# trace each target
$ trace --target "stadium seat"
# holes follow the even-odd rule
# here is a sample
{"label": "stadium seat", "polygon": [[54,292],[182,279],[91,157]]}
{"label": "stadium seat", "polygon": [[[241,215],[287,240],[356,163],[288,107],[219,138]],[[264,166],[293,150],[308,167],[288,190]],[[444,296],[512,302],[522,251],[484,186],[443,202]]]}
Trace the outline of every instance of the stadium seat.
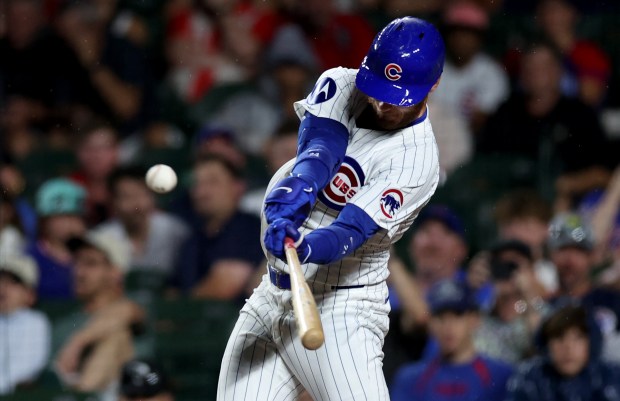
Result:
{"label": "stadium seat", "polygon": [[227,341],[238,315],[239,309],[237,304],[210,300],[195,300],[181,299],[179,300],[156,300],[153,306],[154,319],[153,326],[155,341],[155,358],[161,363],[164,370],[169,373],[177,395],[183,401],[200,400],[204,401],[215,400],[220,364]]}

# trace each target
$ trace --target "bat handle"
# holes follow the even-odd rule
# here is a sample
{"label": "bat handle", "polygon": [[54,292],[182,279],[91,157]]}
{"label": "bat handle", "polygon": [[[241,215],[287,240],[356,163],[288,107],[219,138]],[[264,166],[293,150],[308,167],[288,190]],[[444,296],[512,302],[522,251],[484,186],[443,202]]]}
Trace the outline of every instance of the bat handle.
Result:
{"label": "bat handle", "polygon": [[295,249],[295,242],[292,238],[288,237],[286,237],[284,241],[285,248],[291,248]]}

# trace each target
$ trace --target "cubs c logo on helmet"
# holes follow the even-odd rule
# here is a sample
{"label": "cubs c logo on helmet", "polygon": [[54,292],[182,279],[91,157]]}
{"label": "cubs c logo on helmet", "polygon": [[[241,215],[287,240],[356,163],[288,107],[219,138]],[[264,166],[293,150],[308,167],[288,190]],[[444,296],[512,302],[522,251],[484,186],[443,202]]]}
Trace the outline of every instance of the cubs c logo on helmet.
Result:
{"label": "cubs c logo on helmet", "polygon": [[389,80],[394,81],[399,80],[401,77],[402,72],[403,72],[401,67],[397,64],[393,63],[391,63],[386,66],[384,71],[386,76]]}
{"label": "cubs c logo on helmet", "polygon": [[380,202],[381,211],[386,218],[392,219],[397,211],[402,206],[403,200],[403,195],[401,191],[397,189],[387,189],[382,195]]}

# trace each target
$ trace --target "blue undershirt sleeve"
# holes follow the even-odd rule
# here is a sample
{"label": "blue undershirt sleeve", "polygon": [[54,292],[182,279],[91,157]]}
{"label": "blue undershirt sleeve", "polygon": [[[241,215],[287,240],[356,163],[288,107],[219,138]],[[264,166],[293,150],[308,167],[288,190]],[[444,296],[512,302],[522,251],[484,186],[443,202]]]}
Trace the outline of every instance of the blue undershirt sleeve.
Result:
{"label": "blue undershirt sleeve", "polygon": [[334,262],[343,258],[351,253],[358,248],[369,238],[377,232],[380,228],[369,215],[356,205],[350,204],[343,208],[336,220],[330,225],[324,228],[318,229],[308,234],[305,238],[311,250],[308,261],[319,264],[325,264]]}
{"label": "blue undershirt sleeve", "polygon": [[331,178],[336,174],[345,156],[348,143],[349,132],[345,126],[339,122],[328,118],[317,117],[307,112],[300,125],[297,155],[297,160],[290,175],[301,178],[313,187],[317,192],[326,186]]}

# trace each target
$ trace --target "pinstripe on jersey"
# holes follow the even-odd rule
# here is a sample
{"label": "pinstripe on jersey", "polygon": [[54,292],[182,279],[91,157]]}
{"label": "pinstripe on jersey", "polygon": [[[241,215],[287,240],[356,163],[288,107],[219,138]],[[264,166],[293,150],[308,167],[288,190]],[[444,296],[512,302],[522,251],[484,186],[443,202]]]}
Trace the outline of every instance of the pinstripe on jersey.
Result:
{"label": "pinstripe on jersey", "polygon": [[[389,400],[382,369],[383,341],[387,332],[389,307],[387,285],[389,249],[410,226],[422,207],[429,201],[437,186],[439,175],[438,151],[427,114],[407,128],[391,131],[374,131],[356,126],[356,119],[367,105],[367,98],[357,90],[354,83],[356,70],[337,68],[325,72],[308,98],[295,104],[297,114],[301,119],[306,112],[343,123],[350,133],[345,161],[339,172],[330,182],[330,188],[324,190],[300,230],[305,233],[332,224],[345,203],[352,203],[364,210],[382,229],[347,257],[327,265],[306,264],[301,267],[315,297],[325,332],[325,344],[316,351],[306,351],[297,337],[290,292],[271,285],[267,275],[243,308],[226,348],[218,385],[218,401],[243,401],[248,400],[289,401],[296,400],[302,388],[307,389],[315,401],[341,400],[362,401]],[[292,159],[274,175],[267,189],[267,194],[280,179],[288,175],[295,163]],[[266,252],[269,265],[288,273],[286,264]],[[332,286],[350,286],[365,285],[365,287],[333,291]],[[268,227],[262,215],[262,233]]]}

